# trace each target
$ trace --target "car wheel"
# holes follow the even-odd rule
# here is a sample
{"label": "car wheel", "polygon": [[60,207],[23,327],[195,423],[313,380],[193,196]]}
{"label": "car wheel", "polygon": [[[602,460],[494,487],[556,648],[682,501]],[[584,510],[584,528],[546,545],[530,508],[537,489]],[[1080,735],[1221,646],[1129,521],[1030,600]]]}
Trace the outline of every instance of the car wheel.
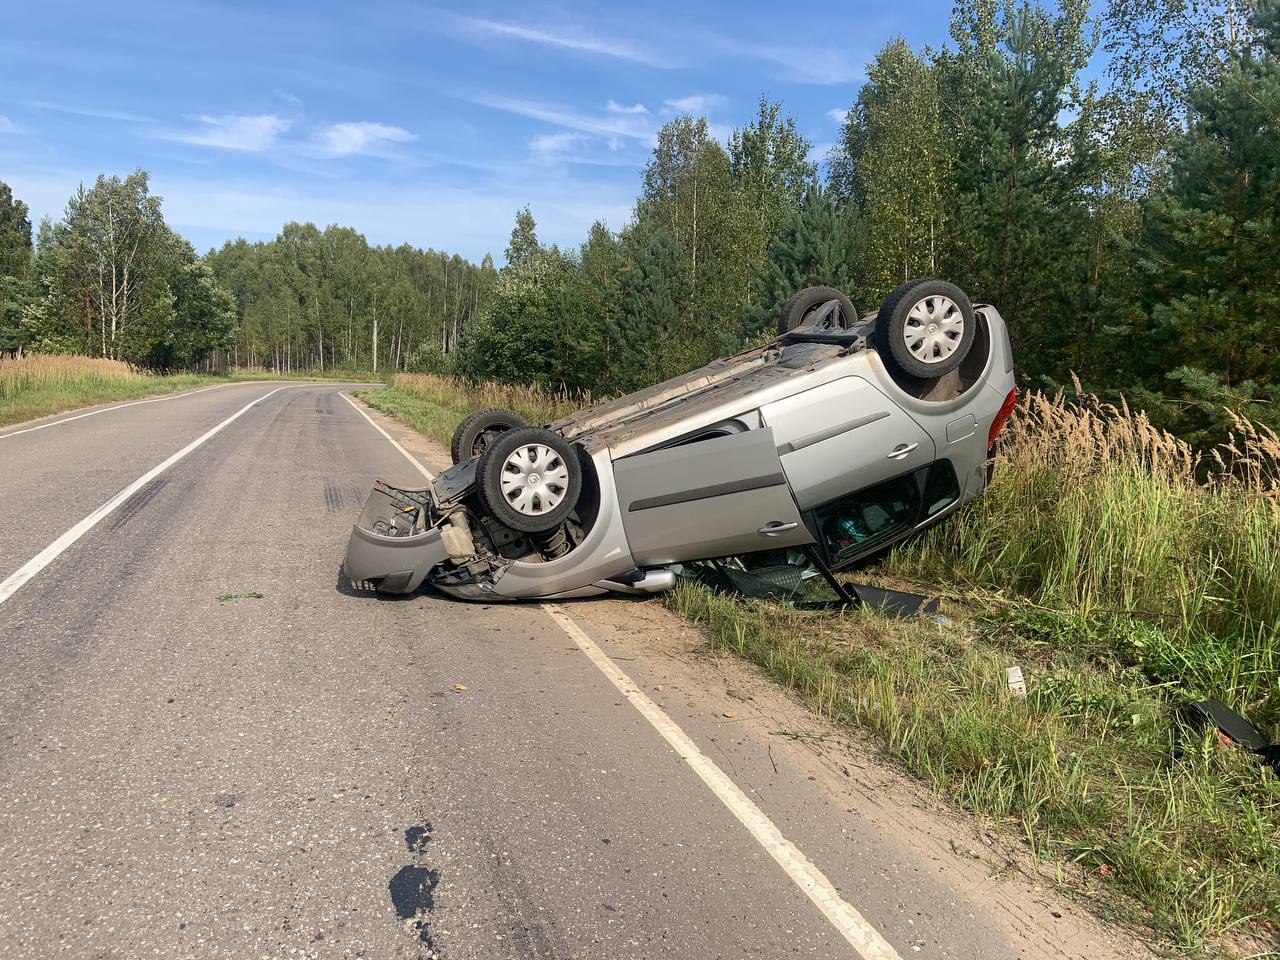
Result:
{"label": "car wheel", "polygon": [[540,533],[556,529],[575,507],[582,488],[582,468],[570,443],[559,435],[540,427],[524,427],[507,430],[490,443],[481,456],[478,468],[478,495],[483,507],[502,524],[519,532]]}
{"label": "car wheel", "polygon": [[954,370],[964,361],[976,337],[976,325],[972,305],[963,291],[953,284],[939,280],[914,280],[897,288],[886,299],[877,318],[876,340],[883,357],[902,374],[923,379],[936,379]]}
{"label": "car wheel", "polygon": [[514,411],[503,408],[486,408],[469,414],[455,429],[450,446],[452,462],[456,464],[477,456],[500,434],[506,430],[528,426],[527,421]]}
{"label": "car wheel", "polygon": [[831,300],[839,301],[839,309],[828,318],[825,325],[834,330],[846,329],[857,320],[856,309],[848,296],[832,287],[824,286],[810,286],[799,291],[786,301],[780,312],[778,323],[778,334],[783,335],[793,330]]}

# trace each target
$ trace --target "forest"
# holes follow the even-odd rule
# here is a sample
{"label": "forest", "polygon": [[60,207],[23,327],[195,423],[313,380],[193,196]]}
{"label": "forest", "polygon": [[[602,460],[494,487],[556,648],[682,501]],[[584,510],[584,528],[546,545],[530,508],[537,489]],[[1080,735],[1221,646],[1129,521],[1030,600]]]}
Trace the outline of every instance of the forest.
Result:
{"label": "forest", "polygon": [[1218,440],[1234,414],[1277,425],[1280,294],[1280,7],[1275,0],[1112,0],[1095,19],[1086,0],[1050,4],[958,0],[946,45],[918,50],[892,38],[867,67],[865,84],[850,96],[839,144],[819,158],[782,105],[762,95],[754,114],[721,143],[703,117],[679,116],[662,128],[642,174],[632,219],[617,231],[597,222],[576,249],[540,243],[534,211],[518,211],[501,270],[430,249],[370,246],[355,229],[290,222],[269,242],[234,241],[201,256],[167,226],[144,171],[79,188],[59,222],[31,226],[25,206],[0,184],[0,349],[112,356],[152,370],[188,369],[216,361],[280,371],[348,369],[447,373],[605,395],[665,378],[769,335],[778,306],[797,288],[819,282],[845,289],[861,311],[872,311],[891,289],[914,276],[941,276],[961,284],[975,301],[995,303],[1009,323],[1022,382],[1051,390],[1073,384],[1148,411],[1153,420],[1197,444]]}

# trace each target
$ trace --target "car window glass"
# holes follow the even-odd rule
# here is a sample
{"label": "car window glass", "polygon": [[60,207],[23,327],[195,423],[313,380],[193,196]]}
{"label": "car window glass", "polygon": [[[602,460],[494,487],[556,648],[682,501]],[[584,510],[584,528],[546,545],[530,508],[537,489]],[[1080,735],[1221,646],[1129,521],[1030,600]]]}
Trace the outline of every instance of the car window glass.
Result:
{"label": "car window glass", "polygon": [[934,463],[930,469],[928,480],[926,484],[924,498],[926,516],[932,516],[954,503],[960,497],[960,488],[953,465],[949,460],[941,460]]}
{"label": "car window glass", "polygon": [[868,552],[913,525],[919,512],[920,492],[913,473],[875,485],[838,499],[816,509],[814,513],[819,531],[827,547],[833,566],[844,563]]}

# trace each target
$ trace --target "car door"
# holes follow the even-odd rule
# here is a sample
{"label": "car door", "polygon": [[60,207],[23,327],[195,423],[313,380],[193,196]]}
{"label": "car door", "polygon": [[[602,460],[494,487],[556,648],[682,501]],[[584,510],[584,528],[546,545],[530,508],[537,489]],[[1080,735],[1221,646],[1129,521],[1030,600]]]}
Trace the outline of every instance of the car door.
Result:
{"label": "car door", "polygon": [[869,381],[852,376],[833,381],[761,407],[762,418],[774,431],[781,463],[800,508],[806,509],[928,464],[935,458],[935,446],[929,434],[911,417]]}
{"label": "car door", "polygon": [[803,524],[778,457],[773,431],[767,428],[710,438],[630,456],[613,462],[618,501],[632,554],[638,565],[654,565],[748,553],[766,549],[812,543],[812,537]]}

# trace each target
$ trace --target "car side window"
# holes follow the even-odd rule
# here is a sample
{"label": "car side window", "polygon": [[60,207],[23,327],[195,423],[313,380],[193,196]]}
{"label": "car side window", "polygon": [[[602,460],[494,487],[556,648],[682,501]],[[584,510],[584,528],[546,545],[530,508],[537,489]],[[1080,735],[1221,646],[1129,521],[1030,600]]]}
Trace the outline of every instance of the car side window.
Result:
{"label": "car side window", "polygon": [[925,515],[930,517],[950,506],[960,497],[960,488],[954,467],[950,460],[938,460],[931,466],[924,493]]}
{"label": "car side window", "polygon": [[815,509],[814,516],[819,533],[825,544],[833,566],[847,562],[869,552],[914,525],[920,512],[921,498],[920,486],[914,473],[883,482],[837,499]]}

